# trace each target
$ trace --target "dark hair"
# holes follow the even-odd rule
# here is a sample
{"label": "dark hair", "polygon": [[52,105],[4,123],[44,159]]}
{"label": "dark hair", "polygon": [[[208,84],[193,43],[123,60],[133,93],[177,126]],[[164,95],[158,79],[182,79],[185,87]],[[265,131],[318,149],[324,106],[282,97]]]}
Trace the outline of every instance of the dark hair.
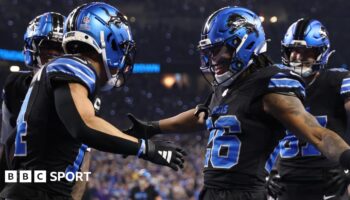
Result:
{"label": "dark hair", "polygon": [[261,68],[270,66],[274,64],[274,61],[265,53],[263,53],[258,55],[253,58],[254,60],[254,62],[251,67],[258,69]]}
{"label": "dark hair", "polygon": [[73,41],[68,43],[67,42],[66,47],[67,53],[72,54],[77,54],[84,57],[88,57],[91,58],[95,60],[100,60],[98,61],[102,62],[102,57],[91,45],[81,42],[77,41]]}
{"label": "dark hair", "polygon": [[81,42],[77,41],[74,41],[67,43],[66,46],[67,53],[72,54],[97,54],[97,52],[91,45]]}
{"label": "dark hair", "polygon": [[270,66],[274,64],[273,60],[266,54],[264,53],[258,55],[253,57],[254,63],[250,66],[247,69],[239,78],[239,79],[243,79],[249,75],[262,68]]}

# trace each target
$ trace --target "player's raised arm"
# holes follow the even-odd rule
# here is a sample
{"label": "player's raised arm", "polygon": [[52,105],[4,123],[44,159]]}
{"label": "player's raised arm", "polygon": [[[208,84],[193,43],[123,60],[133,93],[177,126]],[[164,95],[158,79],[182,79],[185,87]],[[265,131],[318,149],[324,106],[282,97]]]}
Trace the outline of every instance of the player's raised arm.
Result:
{"label": "player's raised arm", "polygon": [[[54,91],[55,105],[58,115],[70,134],[79,141],[98,150],[127,155],[136,155],[143,159],[148,160],[157,164],[168,166],[175,170],[183,167],[183,158],[184,154],[183,150],[171,144],[163,142],[154,143],[149,140],[136,139],[123,133],[103,119],[96,116],[91,102],[88,98],[88,92],[86,88],[80,84],[76,83],[70,83],[69,85],[65,83],[56,84]],[[165,159],[157,151],[170,151],[173,153]]]}
{"label": "player's raised arm", "polygon": [[205,122],[204,113],[201,113],[197,116],[195,115],[196,109],[190,109],[179,114],[175,116],[157,121],[144,121],[135,117],[131,114],[128,114],[128,117],[132,123],[131,127],[125,131],[128,135],[129,134],[138,138],[150,138],[157,134],[166,133],[186,133],[198,131],[205,129]]}
{"label": "player's raised arm", "polygon": [[179,114],[175,116],[165,119],[159,121],[160,129],[161,131],[166,133],[173,132],[190,132],[199,131],[205,129],[205,120],[203,114],[201,114],[197,117],[194,113],[195,113],[195,109],[191,109],[191,110],[186,111]]}
{"label": "player's raised arm", "polygon": [[280,94],[272,93],[264,96],[263,102],[264,106],[264,110],[269,113],[284,124],[286,128],[301,137],[305,138],[317,147],[328,159],[340,162],[343,166],[349,169],[350,167],[350,149],[349,145],[334,132],[319,125],[314,116],[308,113],[303,106],[300,100],[293,96],[282,95]]}

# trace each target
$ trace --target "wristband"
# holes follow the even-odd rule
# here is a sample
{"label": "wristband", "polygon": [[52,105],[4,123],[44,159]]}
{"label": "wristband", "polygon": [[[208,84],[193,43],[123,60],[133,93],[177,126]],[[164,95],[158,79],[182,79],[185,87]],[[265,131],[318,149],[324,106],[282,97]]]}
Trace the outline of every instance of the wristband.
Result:
{"label": "wristband", "polygon": [[341,165],[342,166],[346,169],[350,169],[350,149],[345,150],[341,155],[340,154],[339,162]]}
{"label": "wristband", "polygon": [[153,129],[154,133],[162,133],[162,132],[159,125],[159,121],[151,121],[150,123],[154,130]]}
{"label": "wristband", "polygon": [[140,139],[141,145],[139,150],[137,154],[137,157],[140,157],[141,155],[146,153],[146,147],[145,140],[144,139]]}

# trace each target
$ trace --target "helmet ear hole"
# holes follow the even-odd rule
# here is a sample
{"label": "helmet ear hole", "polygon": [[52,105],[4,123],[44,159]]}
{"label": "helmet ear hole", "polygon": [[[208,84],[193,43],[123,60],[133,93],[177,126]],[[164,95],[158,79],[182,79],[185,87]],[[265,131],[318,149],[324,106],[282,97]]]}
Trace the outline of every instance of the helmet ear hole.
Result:
{"label": "helmet ear hole", "polygon": [[67,53],[72,54],[80,53],[97,52],[93,47],[86,43],[77,41],[72,41],[68,43],[67,42],[66,47]]}
{"label": "helmet ear hole", "polygon": [[111,44],[111,48],[115,51],[119,50],[118,49],[115,39],[112,39]]}
{"label": "helmet ear hole", "polygon": [[246,49],[248,49],[248,50],[252,48],[254,46],[255,42],[254,41],[250,43],[248,44],[250,45],[247,45]]}
{"label": "helmet ear hole", "polygon": [[112,33],[109,33],[107,36],[107,41],[108,43],[112,35]]}

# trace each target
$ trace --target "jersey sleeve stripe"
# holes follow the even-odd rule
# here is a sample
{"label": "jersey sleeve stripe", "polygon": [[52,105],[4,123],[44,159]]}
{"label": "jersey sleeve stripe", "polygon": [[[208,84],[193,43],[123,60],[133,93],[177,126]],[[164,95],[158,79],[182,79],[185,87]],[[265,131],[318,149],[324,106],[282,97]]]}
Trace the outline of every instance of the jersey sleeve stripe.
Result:
{"label": "jersey sleeve stripe", "polygon": [[278,72],[280,73],[275,74],[272,78],[283,78],[290,77],[284,73]]}
{"label": "jersey sleeve stripe", "polygon": [[95,88],[96,76],[92,70],[91,70],[87,67],[80,67],[84,65],[74,65],[66,63],[55,62],[53,63],[48,65],[47,70],[48,73],[57,72],[65,73],[66,74],[77,77],[85,83],[89,88],[89,92],[92,93],[94,92]]}
{"label": "jersey sleeve stripe", "polygon": [[304,88],[302,84],[298,81],[293,79],[285,78],[271,78],[268,87],[271,88],[284,88],[282,87],[291,88],[300,88],[304,90]]}
{"label": "jersey sleeve stripe", "polygon": [[269,173],[271,172],[276,163],[278,155],[279,155],[280,151],[281,147],[280,149],[280,144],[278,144],[275,148],[273,152],[271,153],[269,158],[265,164],[265,170]]}
{"label": "jersey sleeve stripe", "polygon": [[340,94],[344,94],[350,92],[350,78],[347,78],[343,79],[342,83],[341,88]]}
{"label": "jersey sleeve stripe", "polygon": [[63,62],[76,66],[88,74],[92,75],[93,77],[95,74],[93,70],[92,70],[88,67],[80,62],[77,61],[73,59],[62,58],[59,60],[63,60]]}
{"label": "jersey sleeve stripe", "polygon": [[83,72],[91,77],[95,80],[96,80],[96,76],[93,70],[90,69],[90,68],[83,64],[77,61],[72,59],[63,58],[59,59],[62,60],[63,63],[66,63],[76,67],[76,68],[81,70]]}
{"label": "jersey sleeve stripe", "polygon": [[329,71],[340,72],[348,72],[348,70],[343,68],[332,68],[330,69],[329,70]]}
{"label": "jersey sleeve stripe", "polygon": [[342,86],[341,89],[340,95],[341,94],[349,93],[350,91],[350,86],[345,86],[347,87]]}
{"label": "jersey sleeve stripe", "polygon": [[350,78],[344,78],[342,82],[342,84],[350,84]]}
{"label": "jersey sleeve stripe", "polygon": [[301,94],[304,96],[305,96],[305,89],[303,85],[297,80],[288,78],[271,78],[269,83],[268,88],[294,88],[299,89]]}

